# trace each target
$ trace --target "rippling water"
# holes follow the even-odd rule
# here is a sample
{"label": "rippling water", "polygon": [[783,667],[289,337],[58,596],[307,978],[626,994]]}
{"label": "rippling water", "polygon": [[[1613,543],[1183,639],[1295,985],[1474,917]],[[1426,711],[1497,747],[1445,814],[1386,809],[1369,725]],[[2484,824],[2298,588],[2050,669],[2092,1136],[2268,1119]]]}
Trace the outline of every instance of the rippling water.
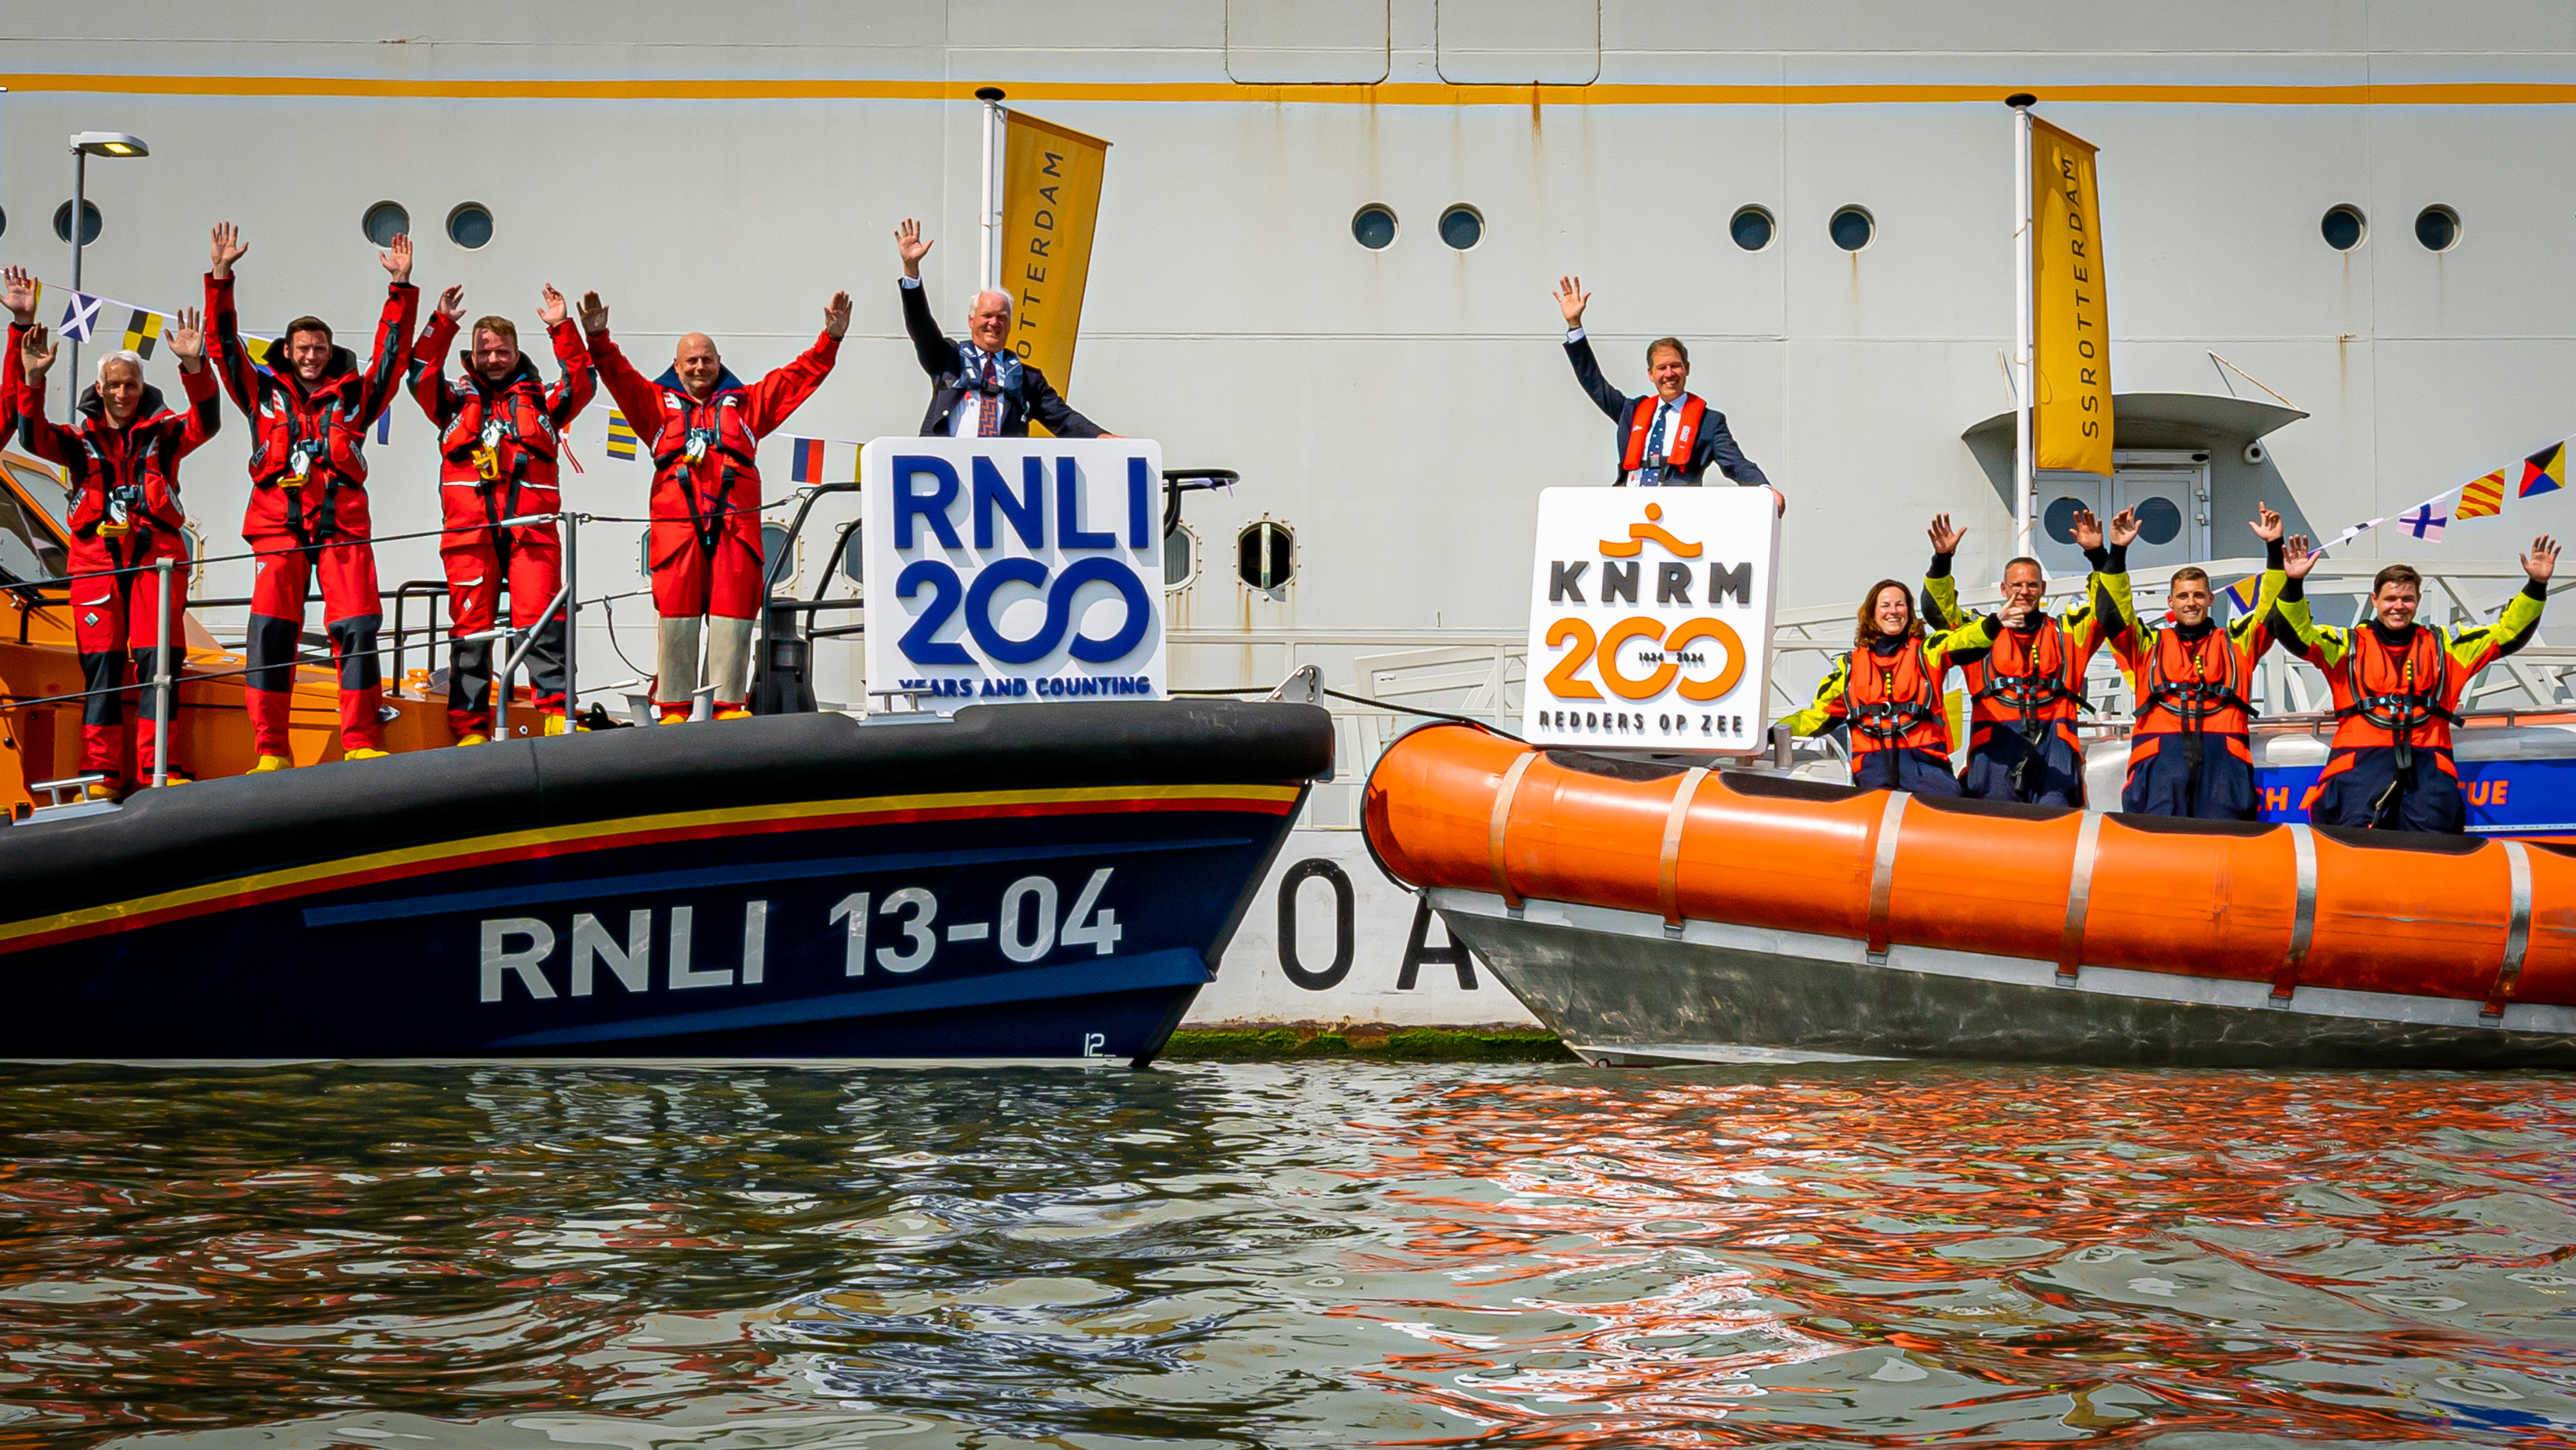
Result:
{"label": "rippling water", "polygon": [[2576,1081],[2560,1077],[2109,1072],[1902,1066],[1674,1071],[1321,1065],[1082,1072],[303,1068],[172,1075],[101,1069],[1,1068],[0,1446],[565,1447],[1948,1445],[2041,1442],[2182,1447],[2377,1442],[2576,1446]]}

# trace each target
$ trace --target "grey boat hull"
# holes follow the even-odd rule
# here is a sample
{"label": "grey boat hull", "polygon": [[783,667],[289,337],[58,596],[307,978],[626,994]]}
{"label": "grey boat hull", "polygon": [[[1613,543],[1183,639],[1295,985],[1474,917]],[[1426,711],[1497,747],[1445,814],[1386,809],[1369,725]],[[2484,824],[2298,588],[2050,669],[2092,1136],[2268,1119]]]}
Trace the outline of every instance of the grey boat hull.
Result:
{"label": "grey boat hull", "polygon": [[2482,1019],[2476,1002],[2302,986],[2285,1005],[2270,1001],[2268,984],[2090,966],[2061,983],[2051,962],[1898,945],[1879,963],[1856,941],[1693,921],[1676,933],[1651,914],[1534,900],[1512,911],[1495,895],[1435,888],[1428,898],[1449,927],[1538,1018],[1588,1061],[1603,1065],[1746,1061],[1928,1058],[2128,1066],[2405,1068],[2576,1068],[2576,1009],[2513,1003],[2500,1019]]}

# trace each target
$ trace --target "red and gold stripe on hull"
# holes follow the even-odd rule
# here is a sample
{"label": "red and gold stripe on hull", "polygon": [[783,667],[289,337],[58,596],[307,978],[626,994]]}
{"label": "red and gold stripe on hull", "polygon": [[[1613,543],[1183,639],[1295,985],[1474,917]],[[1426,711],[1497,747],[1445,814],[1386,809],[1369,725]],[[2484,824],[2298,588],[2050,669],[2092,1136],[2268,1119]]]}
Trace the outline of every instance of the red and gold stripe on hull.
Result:
{"label": "red and gold stripe on hull", "polygon": [[0,955],[291,898],[492,865],[638,846],[845,828],[979,819],[1211,811],[1284,816],[1294,809],[1302,788],[1296,785],[1125,786],[987,791],[800,802],[654,815],[532,829],[342,858],[211,882],[137,898],[0,923]]}

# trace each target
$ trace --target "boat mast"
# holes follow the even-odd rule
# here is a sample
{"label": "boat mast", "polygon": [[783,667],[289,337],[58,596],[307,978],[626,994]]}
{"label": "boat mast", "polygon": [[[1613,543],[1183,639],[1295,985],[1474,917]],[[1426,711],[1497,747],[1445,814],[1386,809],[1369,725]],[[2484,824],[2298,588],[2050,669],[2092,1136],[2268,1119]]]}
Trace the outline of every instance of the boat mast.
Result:
{"label": "boat mast", "polygon": [[2015,511],[2015,554],[2025,556],[2032,554],[2035,498],[2032,445],[2033,419],[2033,320],[2031,107],[2038,99],[2030,93],[2015,93],[2005,99],[2015,115],[2013,206],[2015,336],[2012,371],[2015,417],[2014,507]]}

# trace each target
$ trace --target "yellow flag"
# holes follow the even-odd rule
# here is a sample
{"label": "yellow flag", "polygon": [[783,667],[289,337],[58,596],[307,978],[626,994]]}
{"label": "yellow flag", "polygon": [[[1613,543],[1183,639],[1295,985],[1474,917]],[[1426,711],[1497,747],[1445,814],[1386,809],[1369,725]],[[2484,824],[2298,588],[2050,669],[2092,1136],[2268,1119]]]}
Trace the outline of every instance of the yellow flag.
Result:
{"label": "yellow flag", "polygon": [[2095,146],[2033,116],[2031,134],[2034,227],[2032,238],[2035,397],[2032,465],[2037,469],[2112,474],[2113,427],[2106,286],[2096,185]]}
{"label": "yellow flag", "polygon": [[1068,393],[1108,143],[1013,111],[1007,115],[1000,288],[1012,295],[1016,324],[1014,350],[1043,373],[1058,392]]}

